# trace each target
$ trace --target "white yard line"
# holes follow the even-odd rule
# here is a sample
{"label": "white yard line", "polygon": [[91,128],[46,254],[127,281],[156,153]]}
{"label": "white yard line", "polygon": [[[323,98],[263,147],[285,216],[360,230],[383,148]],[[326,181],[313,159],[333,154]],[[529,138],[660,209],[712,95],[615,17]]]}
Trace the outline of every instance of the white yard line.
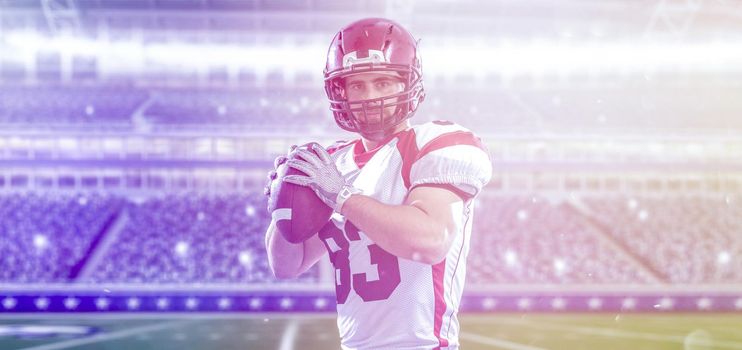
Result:
{"label": "white yard line", "polygon": [[165,329],[174,327],[189,322],[187,321],[171,321],[164,323],[144,326],[103,334],[95,335],[91,337],[80,339],[74,339],[56,343],[20,349],[21,350],[48,350],[65,349],[83,345],[113,340],[127,337],[138,334],[159,331]]}
{"label": "white yard line", "polygon": [[462,332],[460,334],[460,338],[465,339],[469,341],[474,342],[485,345],[489,345],[511,350],[549,350],[545,348],[536,347],[492,337],[488,337],[472,333]]}
{"label": "white yard line", "polygon": [[295,339],[298,332],[299,326],[299,322],[295,320],[291,320],[285,328],[282,336],[280,345],[279,350],[294,350]]}

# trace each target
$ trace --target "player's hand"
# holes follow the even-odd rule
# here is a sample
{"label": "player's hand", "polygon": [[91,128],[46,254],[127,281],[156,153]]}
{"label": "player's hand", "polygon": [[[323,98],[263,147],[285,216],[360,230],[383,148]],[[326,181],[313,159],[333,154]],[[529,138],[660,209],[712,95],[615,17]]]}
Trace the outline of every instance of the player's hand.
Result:
{"label": "player's hand", "polygon": [[[278,167],[285,163],[288,159],[288,155],[280,155],[274,159],[274,168],[268,173],[267,177],[268,179],[263,191],[264,195],[270,199],[271,193],[271,188],[273,187],[273,183],[277,178],[277,171]],[[289,154],[294,151],[297,147],[296,145],[292,145],[289,150]]]}
{"label": "player's hand", "polygon": [[311,188],[324,203],[334,210],[338,212],[338,195],[344,187],[351,186],[346,181],[337,168],[334,161],[326,150],[319,144],[313,142],[301,147],[297,148],[290,153],[286,164],[291,167],[304,173],[307,176],[297,175],[290,175],[285,177],[283,181]]}

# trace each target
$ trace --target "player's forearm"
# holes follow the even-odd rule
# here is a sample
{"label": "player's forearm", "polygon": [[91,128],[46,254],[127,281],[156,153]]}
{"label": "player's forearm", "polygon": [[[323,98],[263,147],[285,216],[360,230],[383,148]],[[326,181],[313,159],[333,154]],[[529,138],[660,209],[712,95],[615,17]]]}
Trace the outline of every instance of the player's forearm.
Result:
{"label": "player's forearm", "polygon": [[387,205],[367,196],[359,195],[354,195],[346,201],[342,208],[342,214],[360,230],[383,249],[396,256],[429,264],[439,263],[445,257],[453,235],[446,227],[430,217],[421,209],[411,205]]}
{"label": "player's forearm", "polygon": [[272,221],[266,233],[265,241],[269,264],[272,271],[277,278],[294,278],[298,273],[302,263],[304,252],[303,244],[293,244],[284,239],[278,230],[274,222]]}

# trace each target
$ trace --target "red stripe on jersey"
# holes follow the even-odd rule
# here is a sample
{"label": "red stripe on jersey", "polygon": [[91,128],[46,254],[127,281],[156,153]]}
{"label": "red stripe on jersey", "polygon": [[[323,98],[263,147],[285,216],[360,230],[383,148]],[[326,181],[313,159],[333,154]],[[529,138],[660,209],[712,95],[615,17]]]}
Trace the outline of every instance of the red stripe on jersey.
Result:
{"label": "red stripe on jersey", "polygon": [[387,137],[387,138],[382,141],[378,143],[377,147],[371,150],[366,150],[362,141],[358,139],[355,145],[353,151],[354,151],[353,158],[355,162],[359,169],[363,168],[364,165],[374,156],[376,152],[387,144],[393,139],[398,137],[400,139],[406,138],[408,134],[411,129],[405,129]]}
{"label": "red stripe on jersey", "polygon": [[416,134],[413,128],[408,130],[408,131],[401,135],[397,144],[397,148],[402,158],[402,171],[401,169],[404,185],[408,190],[410,187],[410,174],[411,168],[417,158],[419,151],[416,141]]}
{"label": "red stripe on jersey", "polygon": [[355,143],[361,141],[359,140],[356,140],[348,142],[342,141],[338,141],[334,144],[328,147],[327,150],[328,154],[332,154],[348,146],[355,144]]}
{"label": "red stripe on jersey", "polygon": [[436,349],[448,346],[448,340],[441,336],[442,319],[447,307],[444,297],[444,280],[446,260],[445,258],[442,262],[432,266],[432,271],[434,291],[435,306],[434,323],[434,334],[439,341],[439,345]]}
{"label": "red stripe on jersey", "polygon": [[464,131],[456,131],[454,132],[446,133],[438,136],[423,146],[418,155],[416,160],[418,160],[427,154],[446,147],[458,145],[468,145],[480,148],[481,149],[486,152],[486,149],[479,138],[474,135],[473,133]]}
{"label": "red stripe on jersey", "polygon": [[353,148],[353,159],[359,169],[362,169],[365,165],[373,156],[379,148],[376,149],[369,152],[365,151],[363,143],[360,139],[355,144]]}

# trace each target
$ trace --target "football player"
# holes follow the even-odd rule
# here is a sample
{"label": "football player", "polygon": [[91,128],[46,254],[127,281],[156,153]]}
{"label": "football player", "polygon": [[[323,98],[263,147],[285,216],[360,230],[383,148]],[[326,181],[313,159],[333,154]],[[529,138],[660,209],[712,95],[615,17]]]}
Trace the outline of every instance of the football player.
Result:
{"label": "football player", "polygon": [[300,244],[292,244],[282,238],[273,222],[265,235],[270,267],[278,278],[291,278],[305,272],[327,252],[336,271],[337,322],[343,349],[457,349],[459,326],[457,316],[464,284],[471,231],[474,199],[490,179],[492,167],[489,157],[479,138],[465,128],[449,121],[438,121],[412,126],[410,120],[425,97],[417,41],[399,24],[386,19],[370,18],[351,23],[336,34],[329,48],[325,71],[325,89],[336,123],[343,129],[360,134],[358,139],[338,143],[326,148],[315,143],[308,145],[314,152],[294,146],[288,155],[276,160],[307,174],[283,177],[283,181],[310,187],[334,212],[332,218],[317,234]]}

